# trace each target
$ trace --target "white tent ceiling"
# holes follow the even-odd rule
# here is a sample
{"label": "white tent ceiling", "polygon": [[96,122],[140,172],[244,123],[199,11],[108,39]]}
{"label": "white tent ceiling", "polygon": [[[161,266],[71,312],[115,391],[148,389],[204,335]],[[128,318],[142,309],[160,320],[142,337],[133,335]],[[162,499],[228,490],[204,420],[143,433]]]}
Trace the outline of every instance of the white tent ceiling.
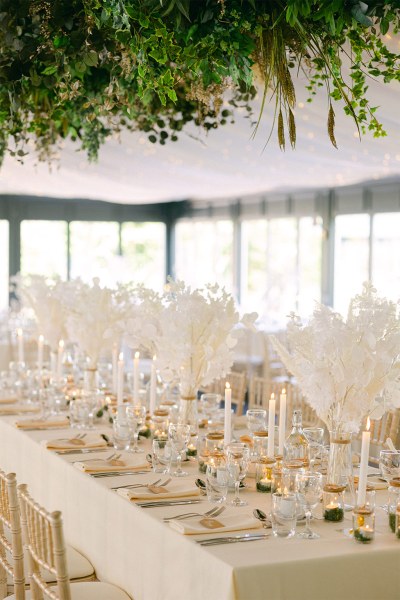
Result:
{"label": "white tent ceiling", "polygon": [[[379,105],[378,117],[388,132],[388,137],[374,140],[370,134],[359,141],[354,123],[344,115],[339,104],[335,108],[337,120],[336,137],[339,149],[332,148],[326,132],[327,108],[326,96],[322,94],[311,103],[306,102],[307,94],[301,81],[297,86],[298,102],[296,117],[298,129],[296,150],[280,151],[274,134],[264,151],[264,145],[269,133],[272,106],[267,106],[265,117],[255,139],[251,139],[250,121],[237,113],[235,124],[224,126],[206,136],[193,128],[190,133],[198,137],[199,141],[182,132],[178,142],[162,146],[148,142],[145,134],[124,132],[120,140],[109,140],[101,149],[98,164],[89,164],[83,152],[77,152],[73,144],[67,144],[62,151],[59,166],[53,166],[51,172],[46,164],[36,165],[34,156],[27,156],[23,165],[8,156],[0,172],[0,193],[25,194],[55,197],[96,199],[133,204],[185,199],[209,200],[258,194],[293,188],[333,187],[396,175],[400,175],[400,135],[399,84],[395,82],[388,86],[371,80],[369,94],[372,105]],[[400,35],[390,43],[398,47],[400,43]],[[254,111],[256,116],[260,100],[258,98]]]}

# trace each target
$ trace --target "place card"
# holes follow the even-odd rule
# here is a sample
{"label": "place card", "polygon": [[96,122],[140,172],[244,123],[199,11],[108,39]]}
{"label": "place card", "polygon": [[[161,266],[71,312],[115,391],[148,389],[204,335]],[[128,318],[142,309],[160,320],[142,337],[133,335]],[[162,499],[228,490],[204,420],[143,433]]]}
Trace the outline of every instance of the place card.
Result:
{"label": "place card", "polygon": [[204,527],[211,530],[219,528],[224,527],[223,523],[215,519],[211,518],[204,518],[200,520],[200,524]]}

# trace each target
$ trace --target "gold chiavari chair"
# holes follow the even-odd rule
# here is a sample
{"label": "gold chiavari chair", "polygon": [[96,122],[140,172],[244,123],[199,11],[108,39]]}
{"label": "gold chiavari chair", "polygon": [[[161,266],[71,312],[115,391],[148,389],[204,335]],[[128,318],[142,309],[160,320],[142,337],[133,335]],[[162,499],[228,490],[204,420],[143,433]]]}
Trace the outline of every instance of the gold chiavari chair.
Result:
{"label": "gold chiavari chair", "polygon": [[226,382],[229,383],[232,390],[232,405],[236,406],[236,415],[242,415],[246,392],[247,390],[247,378],[245,372],[240,372],[232,371],[224,379],[217,380],[205,387],[205,391],[211,393],[219,393],[224,399],[225,387]]}
{"label": "gold chiavari chair", "polygon": [[[27,486],[23,484],[18,486],[18,496],[21,514],[21,522],[25,547],[28,557],[30,588],[25,597],[34,600],[129,600],[130,598],[123,590],[110,584],[101,582],[70,582],[68,570],[61,514],[59,511],[50,513],[33,500],[28,493]],[[46,571],[53,574],[55,583],[49,583],[44,575]],[[17,599],[17,595],[9,596],[9,600]]]}
{"label": "gold chiavari chair", "polygon": [[[379,420],[370,420],[370,431],[371,435],[370,442],[370,447],[371,451],[370,462],[378,464],[379,451],[383,448],[386,441],[389,437],[397,449],[400,445],[400,408],[386,412]],[[366,419],[364,419],[359,432],[357,436],[357,440],[361,441],[362,433],[366,427]]]}
{"label": "gold chiavari chair", "polygon": [[8,577],[13,581],[14,592],[16,600],[24,600],[25,596],[24,563],[20,515],[16,481],[16,475],[13,473],[6,474],[0,470],[0,598],[3,599],[7,596],[8,588]]}

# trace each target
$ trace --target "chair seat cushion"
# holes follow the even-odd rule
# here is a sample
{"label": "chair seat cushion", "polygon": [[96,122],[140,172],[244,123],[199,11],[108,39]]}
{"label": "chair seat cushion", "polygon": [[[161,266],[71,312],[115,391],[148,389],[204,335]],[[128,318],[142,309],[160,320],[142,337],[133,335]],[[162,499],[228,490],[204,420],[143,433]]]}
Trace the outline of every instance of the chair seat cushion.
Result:
{"label": "chair seat cushion", "polygon": [[[67,545],[66,548],[66,554],[68,569],[70,580],[88,578],[94,574],[94,570],[93,566],[87,558],[71,546]],[[46,582],[51,582],[55,581],[54,575],[48,571],[44,571],[44,577]],[[27,585],[29,583],[28,578],[28,563],[25,556],[24,559],[24,570]],[[7,585],[13,585],[12,579],[9,575],[7,578]]]}
{"label": "chair seat cushion", "polygon": [[[119,588],[110,584],[101,582],[78,582],[76,583],[71,583],[71,600],[131,600],[131,597],[125,592]],[[28,589],[26,593],[26,600],[31,600],[31,593]],[[7,596],[7,600],[15,600],[15,595]]]}

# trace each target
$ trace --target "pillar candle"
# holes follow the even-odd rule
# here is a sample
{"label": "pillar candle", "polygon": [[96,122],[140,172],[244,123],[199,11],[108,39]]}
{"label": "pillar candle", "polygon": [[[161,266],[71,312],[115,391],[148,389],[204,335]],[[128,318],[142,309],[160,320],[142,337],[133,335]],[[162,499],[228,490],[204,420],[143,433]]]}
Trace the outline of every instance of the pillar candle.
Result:
{"label": "pillar candle", "polygon": [[118,348],[116,343],[113,344],[112,353],[112,390],[113,394],[117,395],[117,391],[118,369]]}
{"label": "pillar candle", "polygon": [[58,347],[57,364],[57,380],[59,381],[61,380],[62,372],[62,364],[64,353],[64,341],[60,339]]}
{"label": "pillar candle", "polygon": [[122,351],[119,355],[117,367],[117,404],[122,406],[123,402],[123,398],[124,376],[124,357]]}
{"label": "pillar candle", "polygon": [[39,335],[38,340],[38,370],[40,373],[43,369],[43,357],[44,341],[44,337],[43,335]]}
{"label": "pillar candle", "polygon": [[225,403],[224,436],[224,440],[225,446],[231,442],[231,395],[232,391],[228,382],[226,382],[225,393]]}
{"label": "pillar candle", "polygon": [[274,458],[274,449],[275,427],[275,406],[276,402],[275,399],[274,394],[271,394],[271,397],[269,401],[268,425],[268,447],[267,451],[268,457]]}
{"label": "pillar candle", "polygon": [[23,330],[20,328],[18,328],[17,331],[18,355],[18,362],[22,363],[23,361],[24,363],[24,345]]}
{"label": "pillar candle", "polygon": [[156,407],[156,356],[153,356],[152,364],[151,366],[150,389],[150,403],[149,410],[150,408],[150,413],[152,416]]}
{"label": "pillar candle", "polygon": [[359,506],[365,506],[366,496],[367,475],[369,455],[370,441],[370,420],[368,416],[366,430],[362,434],[361,456],[360,461],[360,466],[358,487],[357,504]]}
{"label": "pillar candle", "polygon": [[139,403],[140,399],[139,394],[140,380],[139,361],[140,353],[136,352],[134,356],[134,368],[133,372],[134,382],[134,394],[133,392],[134,399],[133,397],[134,401],[135,404]]}
{"label": "pillar candle", "polygon": [[286,412],[287,402],[286,391],[287,390],[283,389],[280,395],[279,412],[279,445],[278,454],[283,455],[284,444],[286,436]]}

